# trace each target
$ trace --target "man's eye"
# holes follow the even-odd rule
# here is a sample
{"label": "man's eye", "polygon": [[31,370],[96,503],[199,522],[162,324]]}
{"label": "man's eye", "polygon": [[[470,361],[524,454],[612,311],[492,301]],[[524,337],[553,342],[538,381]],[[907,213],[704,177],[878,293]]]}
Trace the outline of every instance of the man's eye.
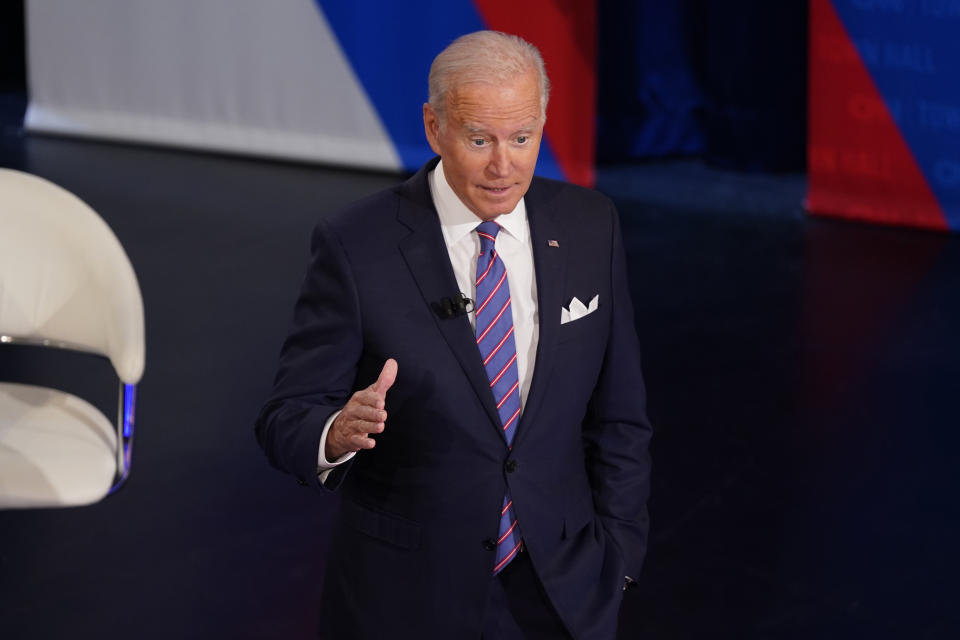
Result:
{"label": "man's eye", "polygon": [[516,140],[518,144],[524,144],[528,141],[529,137],[527,136],[517,136]]}
{"label": "man's eye", "polygon": [[478,139],[473,139],[472,142],[474,146],[482,146],[487,142],[483,139],[476,138]]}

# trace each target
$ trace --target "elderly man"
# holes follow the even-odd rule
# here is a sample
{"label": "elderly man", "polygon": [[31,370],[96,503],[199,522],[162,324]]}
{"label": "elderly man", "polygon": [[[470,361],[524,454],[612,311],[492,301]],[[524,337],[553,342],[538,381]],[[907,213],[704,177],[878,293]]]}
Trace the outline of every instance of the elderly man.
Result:
{"label": "elderly man", "polygon": [[257,438],[273,464],[323,493],[339,490],[342,500],[326,571],[321,610],[321,636],[329,639],[614,638],[622,589],[640,570],[646,546],[650,430],[618,221],[612,203],[593,191],[533,176],[543,132],[549,85],[538,50],[516,36],[486,30],[461,37],[434,59],[429,78],[429,102],[422,107],[426,135],[437,156],[404,184],[360,201],[316,226],[311,261],[295,311],[294,328],[283,346],[274,392],[257,420]]}

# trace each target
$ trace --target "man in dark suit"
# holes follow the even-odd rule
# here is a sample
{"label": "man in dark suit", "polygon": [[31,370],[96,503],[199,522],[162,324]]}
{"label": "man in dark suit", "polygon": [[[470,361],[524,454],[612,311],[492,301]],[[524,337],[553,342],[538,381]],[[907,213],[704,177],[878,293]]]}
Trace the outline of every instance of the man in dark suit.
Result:
{"label": "man in dark suit", "polygon": [[257,420],[257,438],[273,464],[323,493],[338,490],[343,498],[326,570],[320,628],[324,638],[546,638],[613,639],[622,590],[640,570],[646,546],[650,432],[618,220],[613,205],[597,192],[533,176],[543,130],[549,88],[539,51],[521,39],[497,32],[480,32],[459,38],[437,57],[430,71],[430,99],[423,109],[426,136],[438,156],[404,184],[361,201],[316,226],[311,261],[295,311],[294,327],[283,348],[273,394]]}

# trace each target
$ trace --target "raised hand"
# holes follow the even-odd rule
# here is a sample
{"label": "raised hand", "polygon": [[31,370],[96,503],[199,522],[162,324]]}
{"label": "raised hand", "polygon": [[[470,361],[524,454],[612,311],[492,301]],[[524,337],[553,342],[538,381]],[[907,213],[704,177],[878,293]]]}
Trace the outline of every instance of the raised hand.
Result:
{"label": "raised hand", "polygon": [[384,429],[387,413],[385,409],[385,399],[386,393],[396,380],[398,366],[397,361],[391,358],[386,361],[376,382],[365,389],[355,392],[334,421],[327,435],[324,454],[327,460],[332,461],[350,452],[373,448],[376,443],[369,435],[381,433]]}

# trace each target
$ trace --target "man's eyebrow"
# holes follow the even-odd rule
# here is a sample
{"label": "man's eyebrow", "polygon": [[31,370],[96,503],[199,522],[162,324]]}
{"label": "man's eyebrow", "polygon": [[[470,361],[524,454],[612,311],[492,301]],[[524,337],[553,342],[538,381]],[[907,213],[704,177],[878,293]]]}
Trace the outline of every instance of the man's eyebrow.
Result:
{"label": "man's eyebrow", "polygon": [[[474,134],[484,134],[488,133],[487,128],[481,125],[473,123],[466,122],[462,124],[464,129],[467,133]],[[528,124],[525,124],[512,133],[512,135],[521,134],[527,134],[531,133],[536,129],[537,121],[532,119]]]}

